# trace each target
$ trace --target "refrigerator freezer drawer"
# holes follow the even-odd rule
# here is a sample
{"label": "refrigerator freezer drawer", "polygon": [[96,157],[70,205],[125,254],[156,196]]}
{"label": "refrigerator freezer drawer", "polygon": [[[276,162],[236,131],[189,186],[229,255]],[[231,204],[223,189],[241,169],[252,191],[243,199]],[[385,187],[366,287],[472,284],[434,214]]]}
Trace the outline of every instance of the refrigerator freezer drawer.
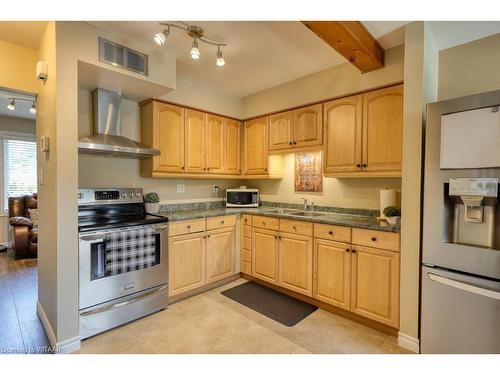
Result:
{"label": "refrigerator freezer drawer", "polygon": [[422,271],[421,337],[421,353],[500,353],[500,282],[475,277],[439,269],[423,266]]}

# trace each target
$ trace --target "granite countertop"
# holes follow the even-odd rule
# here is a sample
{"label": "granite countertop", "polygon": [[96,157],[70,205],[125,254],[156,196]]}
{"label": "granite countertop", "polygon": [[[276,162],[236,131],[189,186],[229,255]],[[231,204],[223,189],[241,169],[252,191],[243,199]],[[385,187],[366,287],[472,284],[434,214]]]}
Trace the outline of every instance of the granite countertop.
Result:
{"label": "granite countertop", "polygon": [[[266,216],[280,218],[318,223],[346,226],[358,228],[400,233],[400,228],[399,224],[393,227],[390,226],[385,223],[382,224],[377,221],[377,216],[372,214],[363,214],[363,210],[353,211],[355,213],[344,212],[314,211],[322,214],[317,216],[300,216],[285,212],[276,212],[281,209],[291,210],[287,208],[273,207],[268,207],[250,208],[227,208],[221,207],[206,209],[183,210],[163,211],[160,214],[168,217],[171,222],[221,216],[245,214]],[[293,209],[299,212],[303,210]]]}

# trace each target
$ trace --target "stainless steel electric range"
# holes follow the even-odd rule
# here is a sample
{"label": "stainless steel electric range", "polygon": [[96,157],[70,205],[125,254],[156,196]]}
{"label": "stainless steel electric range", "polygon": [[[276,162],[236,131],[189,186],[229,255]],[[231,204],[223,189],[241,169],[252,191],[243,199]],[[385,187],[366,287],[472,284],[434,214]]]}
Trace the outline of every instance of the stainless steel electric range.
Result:
{"label": "stainless steel electric range", "polygon": [[168,219],[162,216],[146,214],[143,199],[142,188],[110,188],[108,189],[80,189],[78,195],[79,261],[79,295],[80,337],[83,339],[163,309],[167,308],[168,284],[167,244],[168,240]]}

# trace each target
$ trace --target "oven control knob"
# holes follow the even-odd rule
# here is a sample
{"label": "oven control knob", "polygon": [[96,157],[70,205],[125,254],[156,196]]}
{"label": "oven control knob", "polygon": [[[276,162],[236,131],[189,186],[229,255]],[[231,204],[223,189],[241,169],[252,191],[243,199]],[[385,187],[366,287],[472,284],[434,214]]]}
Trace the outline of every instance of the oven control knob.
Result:
{"label": "oven control knob", "polygon": [[126,198],[127,196],[128,195],[124,192],[121,193],[122,198]]}
{"label": "oven control knob", "polygon": [[134,195],[131,191],[128,195],[131,199]]}
{"label": "oven control knob", "polygon": [[141,193],[140,192],[136,192],[135,195],[136,197],[140,197],[141,195]]}
{"label": "oven control knob", "polygon": [[78,199],[82,199],[84,196],[84,194],[80,192],[78,194]]}

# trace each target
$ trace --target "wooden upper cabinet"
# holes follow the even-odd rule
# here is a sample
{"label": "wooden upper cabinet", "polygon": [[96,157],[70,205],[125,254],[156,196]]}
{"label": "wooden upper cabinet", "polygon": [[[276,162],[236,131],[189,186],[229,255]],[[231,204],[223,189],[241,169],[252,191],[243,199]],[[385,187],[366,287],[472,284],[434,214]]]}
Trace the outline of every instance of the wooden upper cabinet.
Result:
{"label": "wooden upper cabinet", "polygon": [[206,171],[206,135],[207,117],[206,113],[190,109],[186,109],[185,114],[185,168],[186,172],[191,173],[202,173]]}
{"label": "wooden upper cabinet", "polygon": [[[148,169],[161,172],[182,172],[184,168],[184,108],[160,102],[151,102],[141,108],[141,124],[142,141],[160,150],[160,155],[152,157],[152,168],[149,164]],[[145,163],[151,164],[151,159],[145,160]]]}
{"label": "wooden upper cabinet", "polygon": [[278,150],[290,149],[293,145],[292,134],[293,114],[292,110],[287,112],[284,112],[273,115],[270,116],[269,123],[269,151]]}
{"label": "wooden upper cabinet", "polygon": [[225,118],[224,121],[224,127],[225,135],[224,140],[225,144],[224,155],[224,173],[231,174],[239,175],[241,171],[240,162],[240,145],[241,123],[236,120]]}
{"label": "wooden upper cabinet", "polygon": [[292,142],[294,147],[304,147],[317,145],[321,145],[323,141],[323,104],[321,103],[297,109],[293,111]]}
{"label": "wooden upper cabinet", "polygon": [[364,171],[400,171],[402,167],[402,146],[403,124],[403,86],[399,85],[367,93],[363,95],[363,158],[362,165]]}
{"label": "wooden upper cabinet", "polygon": [[[207,115],[206,136],[206,171],[209,173],[214,173],[221,174],[224,170],[224,126],[222,117],[209,114]],[[193,153],[193,150],[189,151]]]}
{"label": "wooden upper cabinet", "polygon": [[358,95],[330,101],[324,104],[325,134],[325,146],[324,171],[332,173],[339,172],[351,172],[361,170],[362,132],[362,95]]}
{"label": "wooden upper cabinet", "polygon": [[268,173],[268,168],[269,162],[268,157],[268,125],[269,117],[262,117],[245,122],[244,127],[244,170],[246,175],[264,175]]}

